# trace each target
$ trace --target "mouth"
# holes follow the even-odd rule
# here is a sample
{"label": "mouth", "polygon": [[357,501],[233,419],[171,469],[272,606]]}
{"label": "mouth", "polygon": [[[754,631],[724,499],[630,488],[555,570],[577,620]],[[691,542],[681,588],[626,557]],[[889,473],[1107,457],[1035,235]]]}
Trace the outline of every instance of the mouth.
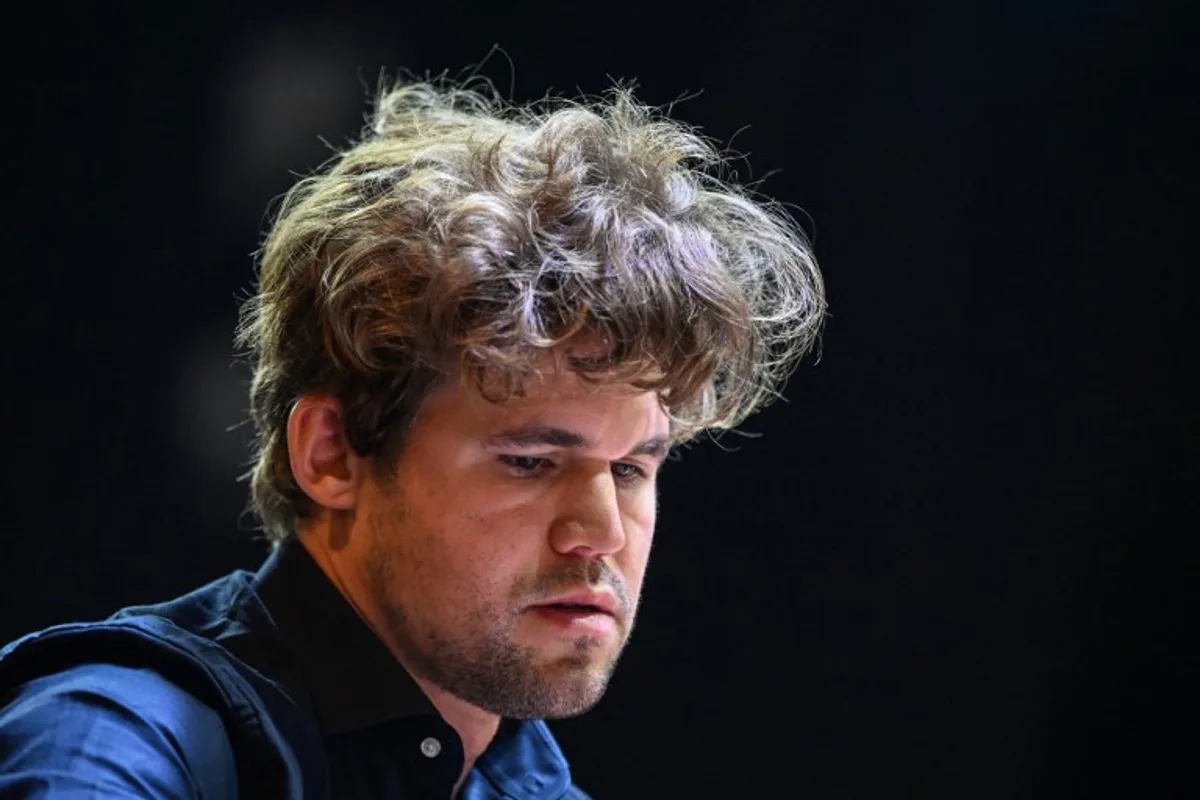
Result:
{"label": "mouth", "polygon": [[615,594],[609,591],[581,590],[551,598],[547,603],[537,604],[536,608],[546,608],[577,613],[593,613],[617,617],[622,605]]}
{"label": "mouth", "polygon": [[616,636],[618,626],[616,617],[607,611],[594,605],[583,603],[552,603],[529,607],[535,617],[548,625],[558,633],[570,636],[585,636],[595,639],[605,639]]}
{"label": "mouth", "polygon": [[609,612],[598,606],[585,603],[570,603],[563,602],[559,603],[553,603],[537,606],[537,608],[543,608],[592,613],[601,613],[608,614]]}
{"label": "mouth", "polygon": [[529,607],[533,617],[550,629],[556,637],[587,638],[597,642],[603,640],[612,641],[618,639],[621,615],[624,606],[614,591],[606,587],[580,589],[555,596],[544,602]]}

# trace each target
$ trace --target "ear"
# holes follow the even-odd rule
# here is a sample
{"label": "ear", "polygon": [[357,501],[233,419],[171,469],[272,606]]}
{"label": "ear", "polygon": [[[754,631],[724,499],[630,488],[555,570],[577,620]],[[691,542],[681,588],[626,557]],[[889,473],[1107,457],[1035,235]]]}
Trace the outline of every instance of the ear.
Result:
{"label": "ear", "polygon": [[291,470],[298,485],[317,505],[335,510],[348,510],[355,507],[360,486],[366,475],[367,461],[355,452],[348,442],[345,433],[342,406],[333,396],[318,394],[305,394],[297,401],[288,418],[287,439]]}

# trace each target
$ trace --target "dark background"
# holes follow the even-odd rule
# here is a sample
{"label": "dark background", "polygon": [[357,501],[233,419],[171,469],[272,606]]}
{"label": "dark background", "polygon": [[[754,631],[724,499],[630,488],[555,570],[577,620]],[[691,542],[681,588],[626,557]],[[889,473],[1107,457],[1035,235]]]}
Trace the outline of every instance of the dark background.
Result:
{"label": "dark background", "polygon": [[1066,798],[1187,796],[1199,739],[1184,687],[1198,669],[1187,648],[1196,558],[1197,433],[1191,322],[1196,310],[1197,63],[1194,18],[1121,0],[871,4],[850,0],[717,5],[435,3],[316,10],[299,3],[130,4],[86,11],[47,3],[6,12],[5,163],[3,413],[6,431],[0,641],[66,619],[103,617],[123,604],[163,599],[265,556],[244,517],[243,448],[244,368],[232,366],[230,336],[270,200],[306,171],[357,132],[380,68],[455,73],[503,47],[479,70],[515,99],[606,90],[612,78],[638,79],[642,101],[677,104],[674,114],[750,156],[732,168],[793,208],[814,236],[832,307],[821,355],[800,367],[781,402],[743,426],[756,435],[693,447],[664,473],[661,521],[638,633],[603,703],[586,717],[554,724],[579,781],[597,797]]}

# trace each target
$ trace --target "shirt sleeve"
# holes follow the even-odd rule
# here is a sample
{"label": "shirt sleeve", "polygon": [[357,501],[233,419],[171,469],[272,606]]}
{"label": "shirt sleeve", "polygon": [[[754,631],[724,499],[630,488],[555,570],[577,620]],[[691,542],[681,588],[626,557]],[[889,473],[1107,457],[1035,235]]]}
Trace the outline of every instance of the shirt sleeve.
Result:
{"label": "shirt sleeve", "polygon": [[235,798],[237,794],[236,764],[231,743],[218,713],[199,699],[152,670],[105,664],[87,664],[36,679],[17,688],[0,711],[0,800],[32,798]]}

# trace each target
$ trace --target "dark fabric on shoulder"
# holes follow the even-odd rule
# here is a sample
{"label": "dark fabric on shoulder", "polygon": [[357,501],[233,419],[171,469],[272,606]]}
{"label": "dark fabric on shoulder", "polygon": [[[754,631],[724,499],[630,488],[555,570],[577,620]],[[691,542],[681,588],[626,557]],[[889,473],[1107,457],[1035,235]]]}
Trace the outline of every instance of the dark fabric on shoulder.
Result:
{"label": "dark fabric on shoulder", "polygon": [[[126,609],[105,621],[60,625],[25,636],[0,651],[0,704],[8,704],[16,688],[31,680],[82,664],[97,663],[152,669],[191,694],[220,715],[238,757],[238,780],[244,797],[321,797],[325,788],[325,776],[299,766],[321,742],[310,712],[290,693],[214,641],[180,627],[170,618],[174,611],[181,623],[195,625],[201,633],[235,640],[245,632],[230,604],[248,582],[248,573],[236,573],[163,605]],[[248,654],[270,660],[270,648],[249,647]]]}
{"label": "dark fabric on shoulder", "polygon": [[0,708],[0,798],[46,795],[53,797],[89,795],[102,785],[107,796],[170,798],[238,798],[236,758],[224,724],[216,710],[153,670],[105,664],[86,664],[21,683],[10,703]]}

